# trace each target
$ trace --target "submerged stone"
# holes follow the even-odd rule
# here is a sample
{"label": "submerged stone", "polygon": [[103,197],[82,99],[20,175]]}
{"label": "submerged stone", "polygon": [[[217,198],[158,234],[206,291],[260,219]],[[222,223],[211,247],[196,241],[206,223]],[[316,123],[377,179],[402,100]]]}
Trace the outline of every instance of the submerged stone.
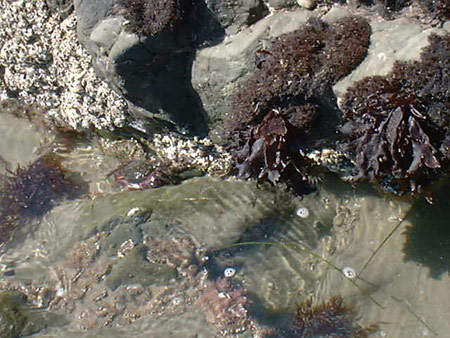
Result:
{"label": "submerged stone", "polygon": [[122,258],[112,267],[112,271],[105,279],[105,285],[114,291],[119,285],[140,285],[145,287],[150,285],[167,283],[171,279],[177,277],[177,269],[164,264],[158,264],[146,261],[145,258],[145,254],[142,246],[136,246],[126,255]]}
{"label": "submerged stone", "polygon": [[21,336],[22,331],[27,323],[27,318],[20,308],[19,303],[24,296],[16,292],[0,292],[0,336],[4,338],[13,338]]}

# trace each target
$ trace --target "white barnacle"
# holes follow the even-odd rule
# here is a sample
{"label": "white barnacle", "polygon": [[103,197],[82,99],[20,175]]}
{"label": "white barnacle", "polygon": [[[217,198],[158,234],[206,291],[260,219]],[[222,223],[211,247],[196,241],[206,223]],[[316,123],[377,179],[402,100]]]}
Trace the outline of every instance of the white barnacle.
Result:
{"label": "white barnacle", "polygon": [[137,207],[133,207],[135,208],[130,209],[127,214],[128,217],[131,217],[136,215],[140,210],[141,209]]}
{"label": "white barnacle", "polygon": [[224,275],[226,278],[230,278],[234,276],[236,273],[236,269],[231,267],[224,269]]}
{"label": "white barnacle", "polygon": [[176,306],[180,305],[182,302],[183,301],[183,297],[176,297],[172,299],[172,304]]}
{"label": "white barnacle", "polygon": [[65,295],[66,293],[66,289],[64,287],[60,287],[56,292],[56,297],[61,297]]}
{"label": "white barnacle", "polygon": [[351,267],[347,267],[349,266],[342,268],[342,272],[347,278],[352,279],[356,278],[357,274],[355,270]]}
{"label": "white barnacle", "polygon": [[301,207],[296,210],[296,215],[301,218],[308,218],[310,214],[309,210],[305,207]]}

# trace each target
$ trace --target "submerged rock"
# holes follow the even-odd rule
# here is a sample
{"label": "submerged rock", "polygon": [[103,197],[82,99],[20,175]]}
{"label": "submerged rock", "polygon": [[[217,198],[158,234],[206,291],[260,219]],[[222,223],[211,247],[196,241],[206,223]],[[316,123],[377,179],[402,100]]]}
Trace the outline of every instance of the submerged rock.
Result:
{"label": "submerged rock", "polygon": [[5,338],[13,338],[21,336],[23,330],[27,322],[27,318],[19,306],[20,294],[13,292],[0,292],[0,335]]}

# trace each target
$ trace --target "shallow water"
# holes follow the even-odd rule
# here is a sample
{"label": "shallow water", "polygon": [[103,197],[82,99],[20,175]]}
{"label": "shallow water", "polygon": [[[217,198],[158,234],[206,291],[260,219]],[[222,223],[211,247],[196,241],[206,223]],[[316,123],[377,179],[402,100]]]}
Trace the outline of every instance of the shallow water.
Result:
{"label": "shallow water", "polygon": [[[4,274],[2,284],[29,294],[35,307],[39,301],[45,303],[44,296],[33,298],[32,284],[48,288],[53,308],[50,312],[41,303],[41,310],[27,313],[30,320],[45,322],[45,328],[29,330],[39,337],[212,337],[218,333],[206,309],[197,301],[205,290],[205,280],[219,278],[227,267],[236,268],[234,282],[244,287],[253,303],[249,311],[257,323],[281,328],[291,318],[297,304],[312,296],[315,301],[325,301],[335,294],[342,295],[346,303],[359,308],[359,324],[379,323],[380,331],[373,336],[386,337],[447,337],[450,330],[450,276],[449,233],[447,221],[450,200],[448,194],[438,194],[435,206],[420,202],[414,206],[409,202],[388,199],[364,184],[355,188],[331,176],[321,183],[317,192],[301,198],[295,198],[284,192],[258,186],[253,182],[206,177],[190,179],[179,185],[141,191],[122,191],[109,174],[121,161],[102,151],[97,140],[79,143],[69,152],[65,152],[63,164],[67,169],[79,173],[89,189],[76,199],[62,201],[41,218],[25,220],[12,243],[3,247],[0,262]],[[2,172],[32,163],[55,139],[25,120],[1,113],[0,117]],[[109,322],[94,321],[89,329],[79,329],[83,320],[104,318],[93,314],[97,301],[89,301],[90,294],[103,288],[109,290],[104,302],[122,303]],[[353,284],[339,270],[350,266],[358,274],[376,249],[405,216],[409,216],[385,243]],[[143,304],[122,290],[143,285],[149,301]],[[179,274],[183,259],[200,266],[202,271],[192,277]],[[134,248],[146,247],[147,260],[124,251],[125,243],[133,243]],[[79,262],[84,251],[76,251],[77,245],[95,251],[88,265]],[[124,309],[133,307],[140,318],[124,325]],[[295,210],[300,207],[306,207],[310,213],[306,219],[298,217]],[[156,264],[148,262],[148,250],[154,250]],[[81,279],[70,278],[78,268],[84,271]],[[81,288],[90,289],[77,298],[73,295]],[[60,320],[55,321],[49,313],[58,313]],[[159,260],[174,260],[171,264],[160,264]],[[294,243],[296,247],[287,247],[278,243]],[[99,278],[86,278],[95,273],[99,274]],[[237,336],[250,337],[249,331]],[[56,291],[62,294],[56,303]],[[193,239],[193,243],[185,241],[186,236]],[[108,270],[98,272],[108,264]],[[164,244],[170,252],[164,252]]]}

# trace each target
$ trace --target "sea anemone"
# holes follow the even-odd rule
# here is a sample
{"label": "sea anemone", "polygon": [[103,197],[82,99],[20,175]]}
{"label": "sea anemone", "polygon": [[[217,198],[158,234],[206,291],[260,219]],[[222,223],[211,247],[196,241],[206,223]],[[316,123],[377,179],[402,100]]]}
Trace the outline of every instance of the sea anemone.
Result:
{"label": "sea anemone", "polygon": [[141,190],[151,188],[158,188],[170,184],[175,184],[180,182],[180,180],[177,176],[177,171],[175,168],[171,168],[171,163],[156,163],[155,161],[143,160],[133,160],[135,161],[130,161],[123,164],[113,172],[114,177],[120,186],[129,190]]}

